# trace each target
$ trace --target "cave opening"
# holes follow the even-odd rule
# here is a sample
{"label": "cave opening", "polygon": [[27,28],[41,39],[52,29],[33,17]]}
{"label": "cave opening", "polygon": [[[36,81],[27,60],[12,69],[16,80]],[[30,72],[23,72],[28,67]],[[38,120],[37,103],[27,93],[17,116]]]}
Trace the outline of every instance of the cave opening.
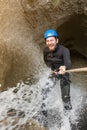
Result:
{"label": "cave opening", "polygon": [[70,49],[71,53],[80,53],[78,54],[82,55],[87,58],[87,47],[86,43],[87,39],[87,16],[83,14],[79,14],[81,15],[75,15],[71,16],[68,20],[59,27],[57,29],[58,33],[59,31],[60,43],[62,44]]}

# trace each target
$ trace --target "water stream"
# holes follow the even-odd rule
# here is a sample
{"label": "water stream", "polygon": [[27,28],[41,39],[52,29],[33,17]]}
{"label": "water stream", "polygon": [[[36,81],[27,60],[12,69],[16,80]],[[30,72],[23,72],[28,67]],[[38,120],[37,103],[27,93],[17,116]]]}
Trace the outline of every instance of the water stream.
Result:
{"label": "water stream", "polygon": [[[64,109],[63,108],[63,104],[61,99],[61,95],[59,83],[59,80],[54,87],[54,82],[52,81],[48,78],[50,72],[48,69],[40,76],[40,80],[35,84],[31,85],[27,85],[22,82],[17,84],[17,86],[12,88],[7,88],[9,89],[3,92],[0,92],[0,130],[19,130],[20,126],[26,123],[28,121],[26,120],[32,119],[43,126],[46,122],[47,120],[47,126],[49,130],[81,130],[81,128],[79,124],[79,120],[81,117],[81,111],[83,116],[84,114],[84,106],[86,106],[87,102],[87,97],[86,99],[87,93],[86,82],[87,75],[86,73],[82,75],[82,74],[78,76],[78,74],[71,74],[72,79],[71,88],[71,97],[72,107],[73,107],[71,111],[65,113]],[[42,103],[44,103],[45,104],[43,109],[47,111],[48,112],[48,116],[47,117],[42,114],[42,107],[41,109]],[[83,76],[84,76],[84,85],[83,82],[82,80],[81,82]],[[45,97],[44,101],[43,102],[43,97]],[[43,92],[43,90],[47,90]],[[16,120],[17,118],[17,122]]]}

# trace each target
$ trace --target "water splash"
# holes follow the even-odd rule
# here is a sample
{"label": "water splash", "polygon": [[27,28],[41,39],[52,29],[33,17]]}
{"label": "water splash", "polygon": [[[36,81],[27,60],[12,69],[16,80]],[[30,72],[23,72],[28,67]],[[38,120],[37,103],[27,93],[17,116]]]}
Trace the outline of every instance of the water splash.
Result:
{"label": "water splash", "polygon": [[[59,80],[55,86],[54,87],[54,82],[49,79],[48,78],[48,74],[49,72],[46,73],[42,75],[44,76],[42,76],[37,84],[29,86],[30,85],[26,85],[23,83],[18,83],[16,87],[10,88],[6,91],[0,93],[0,130],[5,130],[6,128],[10,130],[23,124],[29,119],[33,119],[44,125],[44,121],[47,120],[49,130],[71,130],[72,128],[72,124],[78,124],[79,113],[78,110],[82,108],[83,100],[86,102],[86,100],[84,100],[84,95],[87,93],[79,89],[79,87],[72,84],[71,87],[71,98],[73,109],[69,112],[65,114],[64,110],[63,109],[63,104],[61,98],[61,93],[60,91]],[[12,125],[14,121],[14,119],[18,118],[18,117],[20,114],[20,112],[24,112],[21,114],[25,114],[14,124],[16,125]],[[48,112],[48,116],[43,118],[42,112],[41,114],[42,109],[43,109],[47,111]],[[14,116],[9,116],[9,110],[16,110],[14,111],[16,112],[12,111]],[[1,122],[5,121],[5,118],[7,123],[4,124]],[[44,102],[45,106],[42,108],[41,109],[41,107]],[[43,90],[47,90],[45,91],[43,93]],[[42,99],[45,98],[44,100]]]}

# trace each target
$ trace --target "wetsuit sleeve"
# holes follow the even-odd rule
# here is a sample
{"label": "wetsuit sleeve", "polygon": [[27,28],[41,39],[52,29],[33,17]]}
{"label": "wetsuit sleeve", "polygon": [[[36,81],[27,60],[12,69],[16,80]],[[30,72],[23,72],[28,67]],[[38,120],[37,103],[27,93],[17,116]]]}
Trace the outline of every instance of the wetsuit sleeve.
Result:
{"label": "wetsuit sleeve", "polygon": [[63,51],[63,56],[64,64],[66,67],[66,69],[70,69],[71,65],[71,63],[70,52],[66,47]]}

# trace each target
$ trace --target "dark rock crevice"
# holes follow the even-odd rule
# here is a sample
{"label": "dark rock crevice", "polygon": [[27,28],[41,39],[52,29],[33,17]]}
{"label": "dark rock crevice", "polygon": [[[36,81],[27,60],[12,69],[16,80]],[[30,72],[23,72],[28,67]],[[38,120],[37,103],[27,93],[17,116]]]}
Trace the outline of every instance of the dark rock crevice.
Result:
{"label": "dark rock crevice", "polygon": [[87,29],[86,24],[85,26],[86,16],[83,14],[79,15],[74,15],[66,22],[60,26],[57,30],[59,31],[60,37],[60,42],[66,46],[72,51],[74,50],[78,52],[82,55],[86,57],[87,57],[87,47],[86,43],[87,39],[86,33]]}

